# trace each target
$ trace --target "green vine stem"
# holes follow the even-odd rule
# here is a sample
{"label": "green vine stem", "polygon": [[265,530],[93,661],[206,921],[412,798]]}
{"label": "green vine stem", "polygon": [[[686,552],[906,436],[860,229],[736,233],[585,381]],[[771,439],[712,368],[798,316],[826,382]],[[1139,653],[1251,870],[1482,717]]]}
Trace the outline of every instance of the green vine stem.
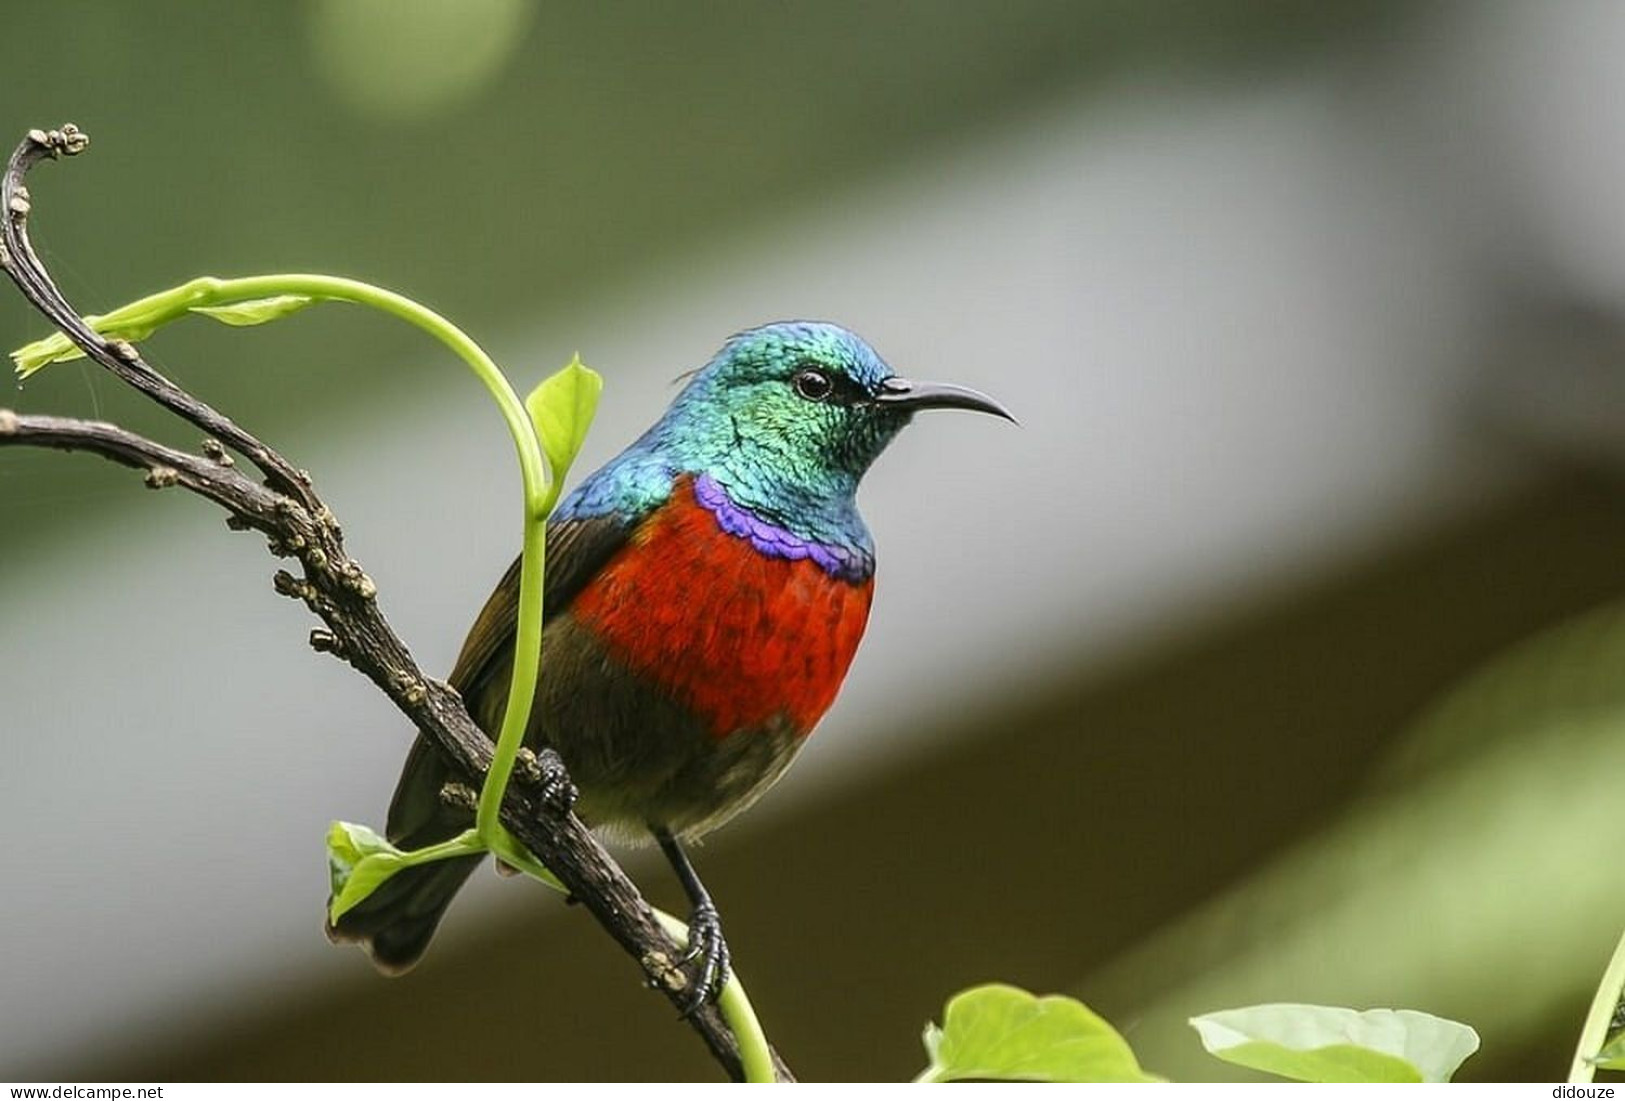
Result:
{"label": "green vine stem", "polygon": [[1595,1073],[1595,1059],[1606,1041],[1609,1026],[1625,992],[1625,934],[1622,934],[1592,1002],[1581,1032],[1568,1080],[1572,1084],[1587,1084],[1593,1081]]}
{"label": "green vine stem", "polygon": [[[439,314],[406,297],[360,281],[318,274],[289,273],[226,279],[205,276],[136,301],[104,315],[85,317],[86,324],[105,336],[140,340],[162,325],[195,311],[229,324],[248,325],[276,319],[318,301],[342,301],[374,307],[428,333],[457,354],[475,373],[497,404],[515,444],[523,481],[525,512],[515,659],[505,716],[478,800],[474,830],[420,852],[400,854],[408,865],[486,850],[555,890],[563,890],[557,879],[501,826],[499,814],[526,730],[539,676],[542,628],[542,585],[545,562],[545,522],[557,493],[534,423],[503,371],[466,333]],[[737,1039],[747,1082],[776,1081],[769,1043],[740,980],[734,974],[721,992],[717,1008]],[[63,334],[55,334],[15,352],[19,376],[25,377],[48,364],[81,355]],[[687,925],[656,909],[653,914],[670,935],[686,944]]]}
{"label": "green vine stem", "polygon": [[[140,299],[107,315],[86,318],[87,324],[105,335],[123,335],[139,339],[165,323],[193,311],[207,313],[235,304],[254,303],[265,307],[262,315],[234,318],[226,313],[215,315],[228,323],[251,324],[281,316],[318,300],[350,302],[378,309],[424,330],[456,353],[476,374],[498,406],[515,445],[521,472],[525,501],[522,561],[515,659],[504,720],[478,801],[475,829],[487,847],[506,854],[518,847],[499,822],[500,807],[523,739],[539,674],[542,608],[541,585],[545,556],[545,522],[551,484],[541,445],[524,405],[503,372],[467,334],[436,312],[402,295],[356,280],[316,274],[290,273],[227,279],[203,276],[176,288]],[[25,376],[59,356],[51,354],[51,341],[67,341],[59,335],[25,349],[18,356],[19,372]]]}
{"label": "green vine stem", "polygon": [[[741,1061],[747,1082],[776,1082],[770,1045],[736,970],[724,986],[718,999],[718,1009],[734,1034],[739,1045]],[[688,943],[688,928],[685,923],[656,908],[653,914],[667,932],[686,947]]]}

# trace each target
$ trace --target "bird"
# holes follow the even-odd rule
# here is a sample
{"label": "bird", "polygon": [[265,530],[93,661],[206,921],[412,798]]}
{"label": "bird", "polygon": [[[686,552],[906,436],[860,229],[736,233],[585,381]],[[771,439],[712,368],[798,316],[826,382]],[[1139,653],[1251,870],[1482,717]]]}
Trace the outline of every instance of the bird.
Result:
{"label": "bird", "polygon": [[[694,969],[686,1012],[718,996],[732,962],[717,907],[691,862],[687,847],[749,806],[780,778],[836,697],[867,625],[875,574],[875,543],[855,503],[859,483],[872,463],[919,410],[963,409],[1016,419],[996,400],[968,387],[903,379],[857,334],[830,322],[787,320],[736,333],[686,383],[652,427],[566,495],[547,522],[542,675],[524,744],[556,750],[579,794],[574,808],[583,821],[612,840],[658,844],[691,904],[689,950],[682,963]],[[400,975],[418,962],[457,891],[480,860],[477,855],[407,868],[327,927],[333,941],[359,943],[381,972]],[[494,739],[505,710],[516,631],[520,562],[515,561],[478,614],[449,677],[477,724]],[[421,732],[406,761],[388,813],[386,836],[401,848],[416,849],[453,837],[471,825],[471,814],[441,796],[453,773]]]}

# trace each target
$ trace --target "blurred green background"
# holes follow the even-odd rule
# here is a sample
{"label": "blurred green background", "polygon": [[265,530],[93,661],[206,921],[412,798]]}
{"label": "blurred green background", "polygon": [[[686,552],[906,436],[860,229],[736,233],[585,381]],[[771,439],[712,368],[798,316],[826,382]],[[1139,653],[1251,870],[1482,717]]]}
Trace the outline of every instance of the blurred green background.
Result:
{"label": "blurred green background", "polygon": [[[1466,1019],[1485,1037],[1464,1078],[1558,1079],[1625,912],[1625,885],[1609,863],[1624,770],[1625,524],[1618,479],[1625,417],[1625,236],[1614,208],[1625,173],[1625,15],[1612,4],[1183,2],[564,4],[355,0],[230,6],[13,3],[3,114],[13,134],[72,119],[93,136],[89,155],[34,178],[34,240],[72,302],[92,313],[195,275],[314,270],[366,278],[432,304],[472,333],[527,387],[578,349],[609,385],[586,462],[622,447],[730,331],[781,316],[832,316],[865,332],[900,370],[985,387],[1023,417],[1019,433],[953,419],[910,430],[864,489],[883,557],[874,622],[842,701],[782,789],[699,854],[764,1025],[803,1078],[902,1079],[923,1066],[918,1030],[960,986],[993,978],[1082,997],[1123,1028],[1148,1068],[1180,1080],[1242,1076],[1202,1055],[1185,1016],[1258,1000],[1406,1006]],[[380,822],[408,732],[357,677],[303,650],[304,616],[269,594],[269,560],[201,508],[90,459],[0,453],[0,825],[14,841],[0,853],[0,1077],[74,1079],[658,1079],[714,1076],[699,1046],[584,916],[523,885],[480,882],[419,971],[393,982],[320,939],[321,833],[330,817]],[[477,389],[407,328],[332,306],[248,333],[181,324],[144,346],[158,365],[317,473],[408,643],[440,670],[513,549],[518,487],[500,428]],[[183,444],[196,443],[83,363],[52,367],[0,406],[111,418]],[[0,337],[12,348],[47,331],[16,295],[0,298]],[[664,872],[636,853],[632,865],[658,902],[679,901]]]}

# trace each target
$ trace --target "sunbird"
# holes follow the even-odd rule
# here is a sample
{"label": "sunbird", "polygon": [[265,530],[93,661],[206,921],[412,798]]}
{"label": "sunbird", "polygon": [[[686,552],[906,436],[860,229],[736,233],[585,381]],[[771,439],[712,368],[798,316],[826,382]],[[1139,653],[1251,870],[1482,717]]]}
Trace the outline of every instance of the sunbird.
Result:
{"label": "sunbird", "polygon": [[[834,323],[793,320],[737,333],[690,379],[655,425],[566,496],[547,523],[542,672],[525,744],[556,749],[580,793],[576,811],[584,822],[620,840],[658,843],[692,905],[687,965],[693,968],[689,1010],[716,996],[729,977],[729,952],[716,908],[684,846],[728,821],[776,783],[838,693],[865,628],[872,596],[876,548],[854,500],[860,480],[880,453],[920,409],[959,408],[1015,419],[992,398],[965,387],[900,378],[863,339]],[[481,858],[467,857],[406,869],[328,928],[334,940],[359,942],[384,973],[401,974],[419,961],[449,903]],[[519,586],[517,560],[479,612],[449,679],[482,729],[494,737],[501,726],[512,668]],[[406,761],[388,814],[387,837],[411,850],[448,839],[471,825],[471,815],[441,797],[451,773],[432,741],[420,734]]]}

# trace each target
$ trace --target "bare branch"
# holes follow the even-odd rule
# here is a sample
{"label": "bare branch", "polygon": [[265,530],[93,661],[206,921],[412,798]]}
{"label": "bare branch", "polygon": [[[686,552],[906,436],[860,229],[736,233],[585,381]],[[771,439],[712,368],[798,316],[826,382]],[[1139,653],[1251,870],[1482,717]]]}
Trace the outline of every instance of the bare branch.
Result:
{"label": "bare branch", "polygon": [[26,228],[32,200],[22,178],[39,160],[76,155],[88,147],[89,137],[69,123],[58,130],[32,130],[12,155],[0,186],[0,240],[4,247],[0,262],[32,304],[91,358],[152,400],[243,454],[266,474],[269,484],[315,511],[316,502],[300,473],[282,457],[231,420],[168,380],[141,357],[137,349],[127,341],[105,339],[85,324],[57,288],[32,248]]}
{"label": "bare branch", "polygon": [[[472,720],[456,691],[424,674],[379,609],[375,585],[345,549],[339,524],[304,473],[273,449],[157,372],[127,342],[106,340],[89,328],[57,289],[29,243],[26,225],[32,202],[22,177],[38,161],[81,152],[89,139],[69,124],[57,131],[32,131],[12,155],[0,185],[0,262],[27,299],[94,361],[208,435],[200,455],[176,450],[109,423],[0,411],[0,446],[34,446],[89,452],[145,472],[150,487],[180,486],[227,509],[230,526],[264,533],[274,554],[300,562],[302,577],[278,570],[277,591],[304,601],[326,626],[311,633],[311,646],[342,658],[377,685],[416,728],[432,738],[468,788],[477,790],[492,757],[492,743]],[[641,968],[646,979],[682,1010],[688,981],[680,966],[681,949],[662,929],[636,887],[568,807],[549,797],[565,774],[557,755],[547,750],[516,771],[503,806],[502,821],[509,831],[547,866]],[[737,1044],[714,1006],[708,1004],[686,1018],[732,1078],[743,1077]],[[266,476],[263,486],[233,466],[224,446],[239,452]],[[788,1068],[774,1055],[779,1077],[792,1081]]]}

